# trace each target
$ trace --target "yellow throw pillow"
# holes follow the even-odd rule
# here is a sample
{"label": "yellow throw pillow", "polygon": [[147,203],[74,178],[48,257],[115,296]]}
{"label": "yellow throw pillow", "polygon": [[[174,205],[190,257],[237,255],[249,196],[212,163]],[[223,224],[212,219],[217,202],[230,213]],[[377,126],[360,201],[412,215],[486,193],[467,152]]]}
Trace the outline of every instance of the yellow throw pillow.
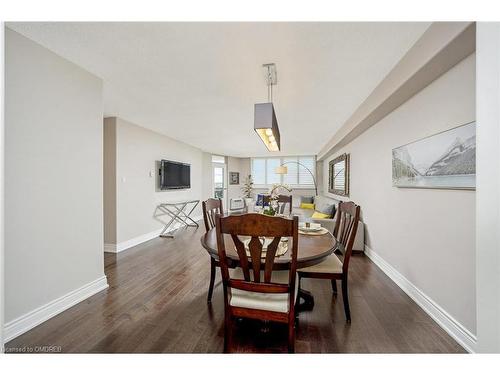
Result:
{"label": "yellow throw pillow", "polygon": [[314,209],[315,207],[314,203],[301,203],[300,206],[300,208],[305,209]]}
{"label": "yellow throw pillow", "polygon": [[320,219],[330,218],[330,215],[322,213],[315,211],[311,217],[311,218]]}

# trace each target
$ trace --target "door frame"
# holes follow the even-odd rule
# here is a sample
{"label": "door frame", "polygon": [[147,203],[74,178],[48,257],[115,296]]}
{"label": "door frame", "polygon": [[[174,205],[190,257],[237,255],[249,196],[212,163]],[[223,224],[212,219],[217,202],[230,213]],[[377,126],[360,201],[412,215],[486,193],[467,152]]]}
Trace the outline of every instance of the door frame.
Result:
{"label": "door frame", "polygon": [[227,163],[222,163],[212,162],[211,177],[211,194],[215,199],[215,185],[214,172],[215,168],[223,168],[223,198],[222,200],[223,206],[227,211],[228,207],[228,176]]}

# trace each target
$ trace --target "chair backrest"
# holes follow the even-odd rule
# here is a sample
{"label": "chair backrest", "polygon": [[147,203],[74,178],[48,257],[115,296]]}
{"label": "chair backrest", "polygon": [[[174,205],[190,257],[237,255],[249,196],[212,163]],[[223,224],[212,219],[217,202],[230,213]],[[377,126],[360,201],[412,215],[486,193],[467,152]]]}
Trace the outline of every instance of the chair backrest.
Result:
{"label": "chair backrest", "polygon": [[350,258],[357,230],[360,213],[360,206],[359,206],[352,202],[339,202],[338,209],[336,215],[336,221],[333,235],[334,235],[338,242],[338,250],[342,252],[344,257],[343,262],[343,272],[347,271]]}
{"label": "chair backrest", "polygon": [[292,212],[292,195],[279,195],[278,199],[278,203],[282,203],[281,207],[280,208],[280,214],[284,214],[284,212],[287,202],[288,204],[289,210],[289,214],[293,213]]}
{"label": "chair backrest", "polygon": [[215,226],[215,216],[218,212],[218,214],[223,215],[223,207],[221,199],[210,198],[202,202],[203,217],[205,226],[207,232]]}
{"label": "chair backrest", "polygon": [[[227,303],[229,288],[233,288],[260,293],[289,293],[290,311],[294,312],[295,290],[298,244],[298,217],[291,219],[278,217],[274,217],[253,213],[241,215],[221,217],[223,216],[216,214],[217,241],[219,258],[223,283],[225,303]],[[289,279],[287,284],[275,283],[271,281],[274,263],[279,244],[283,237],[291,237],[288,242],[288,249],[291,260],[289,270]],[[224,237],[225,234],[229,234],[233,241],[240,263],[244,279],[234,279],[230,277]],[[267,247],[265,259],[262,258],[263,245],[261,237],[273,237],[272,241]],[[249,256],[246,251],[245,245],[238,236],[245,236],[250,238],[248,244]],[[264,272],[263,278],[260,271]]]}
{"label": "chair backrest", "polygon": [[[279,195],[278,198],[278,203],[283,203],[280,208],[279,214],[284,214],[285,207],[288,202],[289,211],[289,214],[293,213],[292,212],[292,196],[290,195]],[[270,202],[270,196],[271,195],[267,194],[263,195],[262,202],[262,207],[269,206]]]}

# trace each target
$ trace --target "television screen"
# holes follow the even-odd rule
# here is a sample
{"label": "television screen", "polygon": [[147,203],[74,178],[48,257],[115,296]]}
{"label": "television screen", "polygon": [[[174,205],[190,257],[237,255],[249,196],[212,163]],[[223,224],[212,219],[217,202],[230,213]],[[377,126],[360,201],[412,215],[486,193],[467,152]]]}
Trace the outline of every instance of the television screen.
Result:
{"label": "television screen", "polygon": [[181,189],[190,188],[190,165],[188,164],[165,160],[161,160],[160,177],[160,190],[177,189]]}

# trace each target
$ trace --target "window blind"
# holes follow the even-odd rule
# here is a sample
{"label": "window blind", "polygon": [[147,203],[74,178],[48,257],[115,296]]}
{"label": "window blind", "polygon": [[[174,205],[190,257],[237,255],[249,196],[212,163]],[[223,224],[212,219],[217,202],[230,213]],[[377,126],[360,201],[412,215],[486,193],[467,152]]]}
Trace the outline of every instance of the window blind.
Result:
{"label": "window blind", "polygon": [[281,162],[281,158],[268,158],[270,159],[266,159],[266,184],[270,185],[274,184],[281,183],[281,175],[275,173],[276,168],[280,166]]}
{"label": "window blind", "polygon": [[[314,183],[313,178],[306,168],[297,164],[297,162],[302,164],[310,170],[316,178],[316,160],[314,156],[286,156],[288,157],[275,158],[251,158],[251,170],[253,181],[255,185],[268,186],[277,183],[281,183],[289,185],[296,188],[314,188]],[[288,170],[288,174],[282,175],[276,174],[276,168],[284,163]]]}
{"label": "window blind", "polygon": [[[314,185],[313,179],[311,175],[304,167],[300,166],[299,165],[298,171],[298,175],[299,185]],[[315,166],[315,158],[306,156],[306,157],[302,156],[298,158],[298,162],[299,162],[309,169],[313,174],[314,176],[316,175]]]}
{"label": "window blind", "polygon": [[252,169],[251,176],[252,174],[253,183],[256,185],[266,185],[266,159],[252,159]]}
{"label": "window blind", "polygon": [[298,168],[299,166],[294,162],[298,161],[296,157],[285,157],[287,158],[283,158],[283,163],[288,163],[284,165],[286,166],[288,170],[288,174],[284,175],[283,176],[283,183],[286,184],[293,186],[291,185],[296,185],[299,183],[298,174]]}

